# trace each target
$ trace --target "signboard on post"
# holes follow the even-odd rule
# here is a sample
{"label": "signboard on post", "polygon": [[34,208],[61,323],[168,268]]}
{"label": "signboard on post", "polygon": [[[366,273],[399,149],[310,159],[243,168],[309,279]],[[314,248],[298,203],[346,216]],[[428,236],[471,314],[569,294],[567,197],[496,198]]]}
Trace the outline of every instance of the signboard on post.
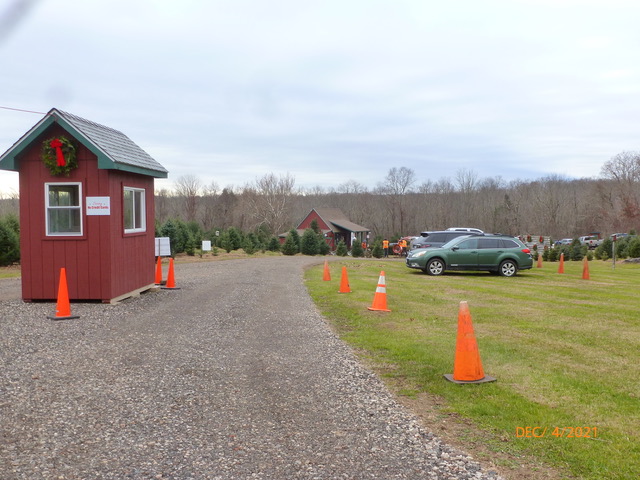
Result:
{"label": "signboard on post", "polygon": [[159,257],[166,256],[171,256],[170,241],[170,237],[155,237],[155,257],[161,256]]}
{"label": "signboard on post", "polygon": [[212,250],[211,241],[209,240],[203,240],[202,243],[202,251],[210,251]]}

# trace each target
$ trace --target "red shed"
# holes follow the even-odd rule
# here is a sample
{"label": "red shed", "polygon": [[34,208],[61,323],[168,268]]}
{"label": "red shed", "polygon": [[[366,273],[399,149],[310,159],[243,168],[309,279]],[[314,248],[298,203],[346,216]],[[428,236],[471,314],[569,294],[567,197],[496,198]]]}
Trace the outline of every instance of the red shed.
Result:
{"label": "red shed", "polygon": [[21,269],[22,273],[22,296],[24,301],[56,299],[60,269],[65,268],[70,299],[113,302],[151,288],[154,284],[155,225],[154,220],[154,178],[166,178],[168,171],[121,132],[54,108],[0,157],[0,169],[19,171]]}

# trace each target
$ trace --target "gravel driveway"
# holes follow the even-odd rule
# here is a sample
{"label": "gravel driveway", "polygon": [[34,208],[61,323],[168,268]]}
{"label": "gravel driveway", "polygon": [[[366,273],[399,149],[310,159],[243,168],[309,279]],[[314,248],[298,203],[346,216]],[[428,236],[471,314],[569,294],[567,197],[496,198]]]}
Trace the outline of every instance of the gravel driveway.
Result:
{"label": "gravel driveway", "polygon": [[321,261],[312,257],[272,257],[176,265],[177,290],[160,290],[115,305],[72,303],[72,314],[81,316],[79,320],[51,321],[45,318],[56,310],[53,303],[23,303],[19,298],[19,280],[0,280],[0,400],[0,479],[315,479],[497,479],[497,473],[483,471],[468,456],[448,446],[421,427],[417,419],[396,402],[375,375],[360,365],[350,350],[330,330],[310,300],[302,281],[303,267]]}

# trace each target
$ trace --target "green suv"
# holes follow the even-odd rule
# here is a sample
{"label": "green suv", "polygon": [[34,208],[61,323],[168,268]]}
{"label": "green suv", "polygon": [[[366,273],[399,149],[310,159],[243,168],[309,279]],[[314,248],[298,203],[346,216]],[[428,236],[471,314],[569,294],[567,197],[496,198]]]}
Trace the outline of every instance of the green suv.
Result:
{"label": "green suv", "polygon": [[447,270],[462,270],[487,271],[494,272],[506,277],[514,276],[519,270],[530,269],[533,265],[533,259],[530,250],[519,239],[510,236],[485,234],[481,235],[461,236],[450,241],[440,247],[412,250],[406,259],[406,267],[420,269],[430,275],[440,275]]}

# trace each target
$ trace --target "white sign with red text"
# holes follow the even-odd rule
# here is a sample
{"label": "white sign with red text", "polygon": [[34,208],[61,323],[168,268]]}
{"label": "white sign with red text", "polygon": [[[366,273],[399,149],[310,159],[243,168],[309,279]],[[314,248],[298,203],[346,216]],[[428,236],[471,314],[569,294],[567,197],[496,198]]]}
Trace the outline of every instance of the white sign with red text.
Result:
{"label": "white sign with red text", "polygon": [[86,215],[110,215],[110,197],[86,197]]}

